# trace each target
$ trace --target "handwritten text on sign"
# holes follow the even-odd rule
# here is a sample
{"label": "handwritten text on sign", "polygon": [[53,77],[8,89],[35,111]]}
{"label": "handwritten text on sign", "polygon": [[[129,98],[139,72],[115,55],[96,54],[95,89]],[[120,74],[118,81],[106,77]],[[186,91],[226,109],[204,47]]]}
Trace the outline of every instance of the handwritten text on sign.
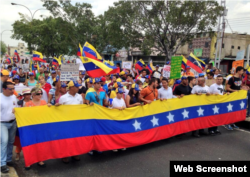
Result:
{"label": "handwritten text on sign", "polygon": [[73,63],[62,63],[61,68],[61,81],[63,81],[78,80],[79,78],[79,64]]}
{"label": "handwritten text on sign", "polygon": [[170,74],[171,66],[167,65],[164,65],[163,72],[163,77],[168,78],[170,77]]}

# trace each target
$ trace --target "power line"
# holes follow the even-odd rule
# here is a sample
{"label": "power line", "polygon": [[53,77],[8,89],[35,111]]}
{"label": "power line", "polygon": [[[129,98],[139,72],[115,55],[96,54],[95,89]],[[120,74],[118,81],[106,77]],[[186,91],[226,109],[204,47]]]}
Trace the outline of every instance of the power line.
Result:
{"label": "power line", "polygon": [[237,19],[247,19],[245,18],[249,19],[250,17],[243,17],[241,18],[230,18],[232,19],[228,18],[228,19],[232,20]]}

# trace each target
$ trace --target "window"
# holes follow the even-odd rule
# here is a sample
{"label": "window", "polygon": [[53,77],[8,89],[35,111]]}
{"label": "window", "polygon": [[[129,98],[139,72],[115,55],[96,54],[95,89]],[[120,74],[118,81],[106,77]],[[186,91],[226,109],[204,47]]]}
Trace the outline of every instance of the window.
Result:
{"label": "window", "polygon": [[238,46],[239,51],[240,50],[240,46]]}
{"label": "window", "polygon": [[23,47],[20,48],[23,49]]}
{"label": "window", "polygon": [[234,49],[234,46],[231,46],[231,49]]}
{"label": "window", "polygon": [[214,47],[218,46],[217,45],[217,44],[216,42]]}
{"label": "window", "polygon": [[209,43],[207,42],[205,42],[205,48],[208,48]]}
{"label": "window", "polygon": [[222,48],[224,48],[224,42],[222,45]]}

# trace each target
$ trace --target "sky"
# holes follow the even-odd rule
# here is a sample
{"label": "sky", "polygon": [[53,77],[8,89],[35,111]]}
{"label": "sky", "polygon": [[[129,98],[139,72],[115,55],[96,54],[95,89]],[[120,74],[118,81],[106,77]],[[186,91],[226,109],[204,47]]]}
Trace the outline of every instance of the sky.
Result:
{"label": "sky", "polygon": [[[15,21],[20,19],[19,12],[30,16],[30,12],[24,6],[11,5],[12,1],[14,3],[22,4],[28,7],[33,14],[37,9],[43,8],[43,2],[40,0],[0,0],[0,32],[2,32],[2,40],[6,43],[7,46],[17,46],[18,42],[23,42],[23,41],[11,39],[12,31],[7,31],[3,32],[5,30],[12,30],[12,25]],[[246,33],[250,34],[250,0],[226,0],[226,5],[228,12],[227,18],[229,23],[226,27],[226,32],[236,31],[240,33]],[[74,4],[77,2],[83,2],[88,3],[92,5],[92,10],[96,16],[97,15],[104,14],[105,11],[108,10],[109,6],[113,6],[114,1],[115,2],[119,0],[71,0],[72,4]],[[51,15],[49,11],[45,10],[40,10],[35,13],[34,18],[39,19],[43,19],[39,15],[47,16]],[[220,2],[220,0],[217,1]]]}

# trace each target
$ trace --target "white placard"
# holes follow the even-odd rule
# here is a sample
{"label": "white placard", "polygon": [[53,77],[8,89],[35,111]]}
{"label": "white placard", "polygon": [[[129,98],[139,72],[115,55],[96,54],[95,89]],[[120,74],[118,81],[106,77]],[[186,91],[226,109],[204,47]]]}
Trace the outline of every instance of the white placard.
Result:
{"label": "white placard", "polygon": [[127,69],[131,70],[132,66],[132,61],[122,61],[122,67],[123,69]]}
{"label": "white placard", "polygon": [[167,78],[171,78],[170,77],[171,66],[169,65],[164,65],[163,72],[163,77]]}
{"label": "white placard", "polygon": [[78,80],[79,78],[79,64],[73,63],[62,63],[61,68],[61,75],[60,80],[63,81]]}
{"label": "white placard", "polygon": [[85,69],[81,60],[82,59],[77,58],[76,61],[77,64],[79,64],[79,71],[85,71]]}
{"label": "white placard", "polygon": [[159,72],[154,72],[153,77],[158,78],[160,79],[161,75]]}
{"label": "white placard", "polygon": [[24,85],[19,85],[21,86],[15,86],[15,91],[19,94],[20,92],[21,94],[23,90],[27,88],[28,88],[28,87]]}
{"label": "white placard", "polygon": [[30,64],[22,64],[22,69],[24,74],[25,73],[29,72],[29,68],[30,70],[29,65]]}

